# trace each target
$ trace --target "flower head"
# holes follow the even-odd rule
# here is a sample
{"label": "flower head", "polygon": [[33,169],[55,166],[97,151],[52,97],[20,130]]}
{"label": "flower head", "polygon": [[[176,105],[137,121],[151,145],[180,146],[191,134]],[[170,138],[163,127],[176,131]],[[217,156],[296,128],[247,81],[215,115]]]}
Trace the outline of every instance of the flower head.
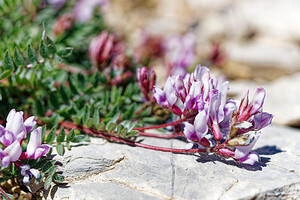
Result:
{"label": "flower head", "polygon": [[136,72],[137,76],[137,81],[140,88],[146,99],[146,100],[150,100],[152,97],[152,92],[156,79],[156,75],[152,66],[148,72],[147,67],[143,66],[145,67],[139,68],[138,67]]}
{"label": "flower head", "polygon": [[98,69],[103,69],[111,64],[121,68],[125,66],[126,62],[126,59],[124,59],[125,51],[125,45],[123,41],[118,38],[113,34],[109,34],[108,32],[104,31],[101,34],[96,37],[91,41],[89,49],[89,53],[92,63],[94,66],[100,68]]}
{"label": "flower head", "polygon": [[5,168],[12,162],[14,162],[18,160],[21,155],[22,151],[22,149],[20,144],[17,140],[15,141],[4,149],[4,150],[0,148],[0,152],[1,166]]}
{"label": "flower head", "polygon": [[37,170],[33,168],[29,168],[31,167],[27,164],[25,165],[20,166],[21,170],[21,175],[25,177],[23,177],[23,182],[25,183],[29,183],[29,179],[33,176],[36,178],[39,178],[40,176],[40,171]]}
{"label": "flower head", "polygon": [[27,146],[26,154],[27,152],[27,157],[30,158],[36,159],[39,158],[44,155],[48,153],[51,147],[50,145],[44,144],[42,146],[42,127],[39,127],[32,131],[28,145]]}

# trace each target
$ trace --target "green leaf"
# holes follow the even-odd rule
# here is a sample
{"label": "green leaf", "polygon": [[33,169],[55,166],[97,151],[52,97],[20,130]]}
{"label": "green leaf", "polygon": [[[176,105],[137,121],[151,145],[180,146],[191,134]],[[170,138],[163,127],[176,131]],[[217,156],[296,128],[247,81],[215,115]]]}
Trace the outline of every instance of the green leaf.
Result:
{"label": "green leaf", "polygon": [[127,137],[134,136],[139,134],[139,131],[135,130],[132,130],[134,131],[129,131],[131,132],[127,133]]}
{"label": "green leaf", "polygon": [[131,123],[130,124],[127,128],[128,128],[128,132],[132,131],[135,126],[136,126],[137,122],[136,121]]}
{"label": "green leaf", "polygon": [[89,106],[86,105],[84,108],[83,119],[82,117],[83,124],[86,124],[86,120],[90,117],[90,111]]}
{"label": "green leaf", "polygon": [[73,122],[77,125],[80,125],[81,123],[81,118],[77,116],[73,116],[72,118]]}
{"label": "green leaf", "polygon": [[72,47],[68,47],[58,52],[57,53],[58,56],[62,58],[64,58],[68,57],[72,54],[73,48]]}
{"label": "green leaf", "polygon": [[100,122],[99,107],[97,107],[94,111],[93,119],[94,121],[94,126],[95,126],[100,123]]}
{"label": "green leaf", "polygon": [[15,47],[14,54],[14,61],[17,66],[24,66],[26,65],[23,57],[19,51],[17,47]]}
{"label": "green leaf", "polygon": [[79,94],[79,90],[74,81],[74,77],[72,76],[70,76],[69,80],[68,83],[69,81],[69,86],[72,93],[72,94],[77,95],[75,94]]}
{"label": "green leaf", "polygon": [[121,130],[125,127],[121,124],[119,124],[117,125],[117,129],[116,133],[120,135],[121,134]]}
{"label": "green leaf", "polygon": [[4,57],[4,69],[14,71],[14,64],[12,59],[10,55],[8,50],[7,50]]}
{"label": "green leaf", "polygon": [[73,140],[75,136],[75,134],[74,129],[72,129],[67,136],[66,141],[67,142],[69,142]]}
{"label": "green leaf", "polygon": [[49,160],[43,165],[41,170],[45,173],[48,173],[49,171],[56,161],[52,160]]}
{"label": "green leaf", "polygon": [[62,183],[64,180],[64,176],[60,174],[55,173],[53,176],[53,181],[58,183]]}
{"label": "green leaf", "polygon": [[67,87],[63,84],[62,84],[60,88],[60,92],[61,96],[65,103],[66,101],[68,104],[69,100],[69,96]]}
{"label": "green leaf", "polygon": [[47,59],[44,64],[46,69],[49,71],[52,71],[53,69],[49,61]]}
{"label": "green leaf", "polygon": [[58,143],[56,146],[56,150],[59,155],[63,156],[65,151],[64,148],[63,144],[62,143]]}
{"label": "green leaf", "polygon": [[97,131],[104,130],[105,129],[105,125],[102,121],[101,123],[97,124],[95,127]]}
{"label": "green leaf", "polygon": [[120,114],[118,113],[114,115],[107,124],[107,126],[111,123],[116,123],[119,118]]}
{"label": "green leaf", "polygon": [[43,178],[44,178],[45,174],[46,173],[40,172],[40,177],[36,179],[35,183],[37,184],[40,183]]}
{"label": "green leaf", "polygon": [[94,124],[94,120],[92,118],[88,118],[85,123],[85,125],[89,128],[91,128]]}
{"label": "green leaf", "polygon": [[117,126],[118,125],[114,123],[110,123],[110,124],[106,126],[106,130],[109,132],[110,132],[114,131]]}
{"label": "green leaf", "polygon": [[34,104],[35,113],[39,116],[44,116],[45,110],[45,108],[41,99],[37,99]]}
{"label": "green leaf", "polygon": [[47,190],[49,189],[52,181],[52,176],[48,176],[46,180],[45,181],[44,185],[44,189]]}
{"label": "green leaf", "polygon": [[46,143],[48,144],[52,144],[54,142],[56,135],[56,129],[57,128],[53,127],[46,138]]}
{"label": "green leaf", "polygon": [[133,116],[135,111],[136,103],[132,103],[134,104],[131,104],[129,108],[125,111],[123,116],[125,120],[126,119],[131,119]]}
{"label": "green leaf", "polygon": [[57,167],[58,166],[52,166],[48,171],[48,172],[52,177],[56,171]]}
{"label": "green leaf", "polygon": [[58,100],[57,95],[53,94],[55,93],[50,93],[49,96],[49,100],[50,106],[54,108],[54,109],[58,109],[59,108],[59,104]]}
{"label": "green leaf", "polygon": [[2,175],[6,178],[10,178],[9,179],[14,177],[15,176],[10,173],[10,172],[3,170],[1,171]]}
{"label": "green leaf", "polygon": [[80,72],[77,76],[78,84],[82,91],[83,90],[87,87],[87,82],[84,76],[84,74],[83,76]]}
{"label": "green leaf", "polygon": [[79,134],[81,135],[77,135],[74,137],[75,138],[71,140],[71,142],[76,143],[78,143],[89,140],[89,137],[86,135],[85,135]]}
{"label": "green leaf", "polygon": [[46,37],[46,42],[49,54],[50,54],[54,55],[56,52],[56,47],[54,42],[48,37]]}
{"label": "green leaf", "polygon": [[0,183],[5,182],[9,179],[2,177],[0,177],[0,178]]}
{"label": "green leaf", "polygon": [[4,72],[0,74],[0,80],[7,78],[10,76],[11,76],[12,72],[11,74],[11,70],[5,70]]}
{"label": "green leaf", "polygon": [[71,150],[70,142],[66,142],[66,146],[68,150]]}
{"label": "green leaf", "polygon": [[65,138],[65,132],[63,128],[59,133],[56,139],[57,142],[59,143],[64,142]]}
{"label": "green leaf", "polygon": [[127,136],[128,128],[125,128],[121,130],[121,135],[123,136]]}
{"label": "green leaf", "polygon": [[46,133],[47,131],[46,126],[43,126],[42,131],[42,144],[44,140],[45,139]]}
{"label": "green leaf", "polygon": [[44,58],[47,58],[49,55],[48,51],[47,46],[43,40],[40,42],[40,44],[39,51],[41,56]]}
{"label": "green leaf", "polygon": [[36,62],[37,63],[38,62],[38,58],[36,53],[34,49],[32,47],[30,43],[28,46],[27,53],[28,57],[30,61],[30,62],[35,63]]}
{"label": "green leaf", "polygon": [[58,57],[60,56],[54,55],[55,62],[58,63],[62,63],[63,62],[62,58]]}

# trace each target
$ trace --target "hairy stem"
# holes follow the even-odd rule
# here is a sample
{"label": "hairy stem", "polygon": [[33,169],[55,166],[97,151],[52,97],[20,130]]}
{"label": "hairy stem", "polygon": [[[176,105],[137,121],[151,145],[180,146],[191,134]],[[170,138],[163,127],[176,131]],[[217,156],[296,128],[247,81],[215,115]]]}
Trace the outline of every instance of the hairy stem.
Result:
{"label": "hairy stem", "polygon": [[70,129],[75,128],[84,132],[89,135],[100,137],[118,142],[124,143],[130,145],[153,150],[166,152],[181,153],[192,153],[203,152],[207,152],[207,149],[189,149],[191,150],[178,149],[162,147],[160,147],[144,144],[136,142],[121,138],[113,136],[108,134],[104,131],[97,131],[89,129],[85,127],[76,125],[71,122],[62,122],[59,124],[65,128],[69,128]]}

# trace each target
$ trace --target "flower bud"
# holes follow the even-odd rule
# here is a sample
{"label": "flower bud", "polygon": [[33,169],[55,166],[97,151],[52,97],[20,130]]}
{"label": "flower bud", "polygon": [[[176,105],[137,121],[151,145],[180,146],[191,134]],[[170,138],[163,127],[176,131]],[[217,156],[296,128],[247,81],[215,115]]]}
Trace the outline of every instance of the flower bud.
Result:
{"label": "flower bud", "polygon": [[227,148],[220,148],[218,151],[221,155],[229,157],[233,157],[235,154],[236,153],[232,150]]}
{"label": "flower bud", "polygon": [[111,64],[115,64],[119,66],[117,67],[125,67],[119,65],[125,65],[126,59],[122,56],[121,55],[125,53],[125,44],[114,35],[109,33],[105,31],[104,31],[90,42],[89,53],[92,64],[100,69],[102,69],[110,65]]}
{"label": "flower bud", "polygon": [[68,13],[70,14],[65,14],[59,17],[55,23],[53,27],[53,31],[55,35],[58,35],[63,33],[71,28],[72,28],[74,20],[74,18],[73,14]]}

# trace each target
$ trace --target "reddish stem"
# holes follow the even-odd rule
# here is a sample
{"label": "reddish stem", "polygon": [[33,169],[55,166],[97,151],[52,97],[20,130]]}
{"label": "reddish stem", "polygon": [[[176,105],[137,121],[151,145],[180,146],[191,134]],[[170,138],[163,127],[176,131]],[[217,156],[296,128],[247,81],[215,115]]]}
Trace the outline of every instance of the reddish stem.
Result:
{"label": "reddish stem", "polygon": [[151,133],[139,132],[139,135],[142,136],[148,137],[161,138],[175,138],[175,137],[183,135],[182,131],[181,133],[176,133],[169,135],[163,134],[165,135],[155,134]]}
{"label": "reddish stem", "polygon": [[103,131],[97,131],[91,130],[85,127],[76,125],[71,122],[61,122],[61,126],[65,127],[70,129],[75,128],[79,130],[83,131],[87,134],[104,138],[109,140],[113,140],[119,142],[134,146],[136,146],[148,149],[166,152],[181,153],[192,153],[203,152],[207,152],[207,149],[189,149],[191,150],[178,149],[162,147],[153,146],[151,145],[143,144],[125,139],[112,136]]}
{"label": "reddish stem", "polygon": [[4,190],[0,187],[0,192],[7,200],[11,200],[11,199]]}
{"label": "reddish stem", "polygon": [[179,119],[179,120],[169,123],[159,125],[147,127],[140,127],[134,128],[134,130],[143,131],[143,130],[154,129],[164,128],[170,126],[176,125],[181,123],[186,120],[184,119]]}

